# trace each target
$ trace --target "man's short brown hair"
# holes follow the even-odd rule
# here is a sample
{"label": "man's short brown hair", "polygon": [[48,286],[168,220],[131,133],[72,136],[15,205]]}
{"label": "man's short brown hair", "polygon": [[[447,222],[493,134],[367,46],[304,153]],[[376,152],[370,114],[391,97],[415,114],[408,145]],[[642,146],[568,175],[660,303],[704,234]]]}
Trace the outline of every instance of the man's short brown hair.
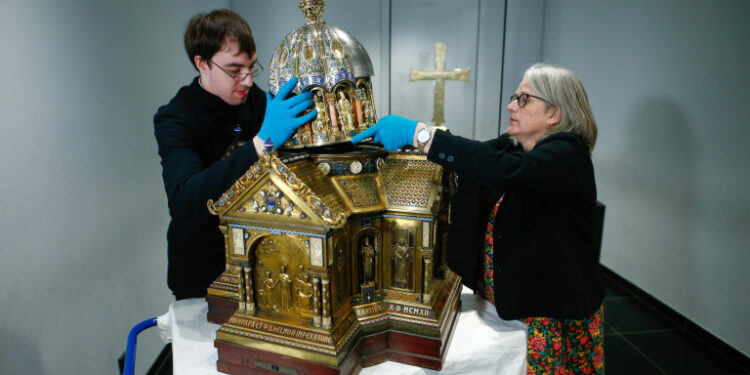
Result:
{"label": "man's short brown hair", "polygon": [[200,13],[192,17],[185,31],[184,40],[185,49],[192,63],[195,67],[195,56],[199,56],[203,59],[209,59],[223,47],[226,37],[239,43],[240,52],[246,52],[251,59],[255,52],[256,48],[250,27],[240,15],[233,11],[226,9],[220,9],[205,13]]}

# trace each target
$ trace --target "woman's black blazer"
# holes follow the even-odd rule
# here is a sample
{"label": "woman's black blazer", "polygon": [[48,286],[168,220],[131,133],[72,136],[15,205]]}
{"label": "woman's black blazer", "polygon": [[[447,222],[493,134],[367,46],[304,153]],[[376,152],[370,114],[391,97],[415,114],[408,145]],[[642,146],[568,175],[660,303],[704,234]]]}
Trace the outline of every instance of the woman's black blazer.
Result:
{"label": "woman's black blazer", "polygon": [[589,150],[581,138],[569,133],[556,133],[541,139],[530,152],[519,152],[506,133],[489,142],[478,142],[437,130],[427,158],[459,174],[459,187],[451,202],[451,225],[448,238],[447,258],[449,267],[461,276],[468,287],[475,288],[480,277],[484,237],[489,213],[502,192],[506,194],[496,217],[494,233],[494,291],[498,315],[504,319],[517,319],[527,317],[547,317],[561,319],[580,319],[592,315],[602,304],[604,289],[599,275],[598,254],[600,224],[596,212],[596,190],[593,167]]}

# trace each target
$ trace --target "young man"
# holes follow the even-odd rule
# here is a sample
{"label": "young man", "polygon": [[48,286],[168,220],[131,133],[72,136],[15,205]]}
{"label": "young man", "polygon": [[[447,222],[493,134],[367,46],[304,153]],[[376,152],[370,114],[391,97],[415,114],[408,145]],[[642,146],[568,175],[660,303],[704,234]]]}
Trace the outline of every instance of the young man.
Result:
{"label": "young man", "polygon": [[275,98],[253,85],[254,74],[263,68],[257,62],[254,40],[247,22],[235,12],[228,10],[215,10],[194,16],[189,22],[184,38],[186,52],[199,74],[188,86],[182,87],[168,104],[159,108],[154,117],[155,132],[163,169],[163,176],[171,219],[167,235],[168,247],[168,285],[177,299],[206,296],[206,287],[223,272],[225,261],[223,236],[218,228],[218,218],[207,212],[206,201],[216,199],[257,160],[264,150],[264,142],[269,141],[277,147],[284,143],[298,126],[310,120],[318,113],[314,110],[303,116],[298,116],[313,104],[309,92],[285,99],[297,83],[296,77],[282,87]]}

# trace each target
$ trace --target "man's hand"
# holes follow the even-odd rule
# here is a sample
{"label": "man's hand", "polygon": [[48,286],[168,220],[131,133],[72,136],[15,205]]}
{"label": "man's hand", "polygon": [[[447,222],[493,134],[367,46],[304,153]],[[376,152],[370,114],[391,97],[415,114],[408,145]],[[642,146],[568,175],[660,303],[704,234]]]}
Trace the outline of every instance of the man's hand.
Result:
{"label": "man's hand", "polygon": [[303,116],[299,116],[303,111],[312,106],[312,93],[307,91],[285,100],[285,98],[294,88],[299,80],[294,77],[280,88],[276,96],[272,98],[271,93],[266,93],[267,101],[265,115],[262,126],[257,136],[263,141],[270,139],[274,146],[274,150],[284,144],[297,127],[309,121],[317,116],[317,111],[313,110]]}

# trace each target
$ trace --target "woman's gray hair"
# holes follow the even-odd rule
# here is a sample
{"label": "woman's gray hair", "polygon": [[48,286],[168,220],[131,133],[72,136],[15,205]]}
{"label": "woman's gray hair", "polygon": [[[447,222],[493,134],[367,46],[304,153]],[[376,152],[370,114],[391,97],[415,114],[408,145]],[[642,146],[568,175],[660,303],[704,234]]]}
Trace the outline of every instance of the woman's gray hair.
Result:
{"label": "woman's gray hair", "polygon": [[528,68],[524,74],[523,78],[538,95],[546,99],[548,107],[553,105],[561,110],[561,120],[556,124],[547,128],[547,135],[559,132],[570,132],[582,138],[587,145],[590,151],[594,148],[597,136],[597,126],[583,85],[574,73],[564,68],[546,64],[537,63]]}

